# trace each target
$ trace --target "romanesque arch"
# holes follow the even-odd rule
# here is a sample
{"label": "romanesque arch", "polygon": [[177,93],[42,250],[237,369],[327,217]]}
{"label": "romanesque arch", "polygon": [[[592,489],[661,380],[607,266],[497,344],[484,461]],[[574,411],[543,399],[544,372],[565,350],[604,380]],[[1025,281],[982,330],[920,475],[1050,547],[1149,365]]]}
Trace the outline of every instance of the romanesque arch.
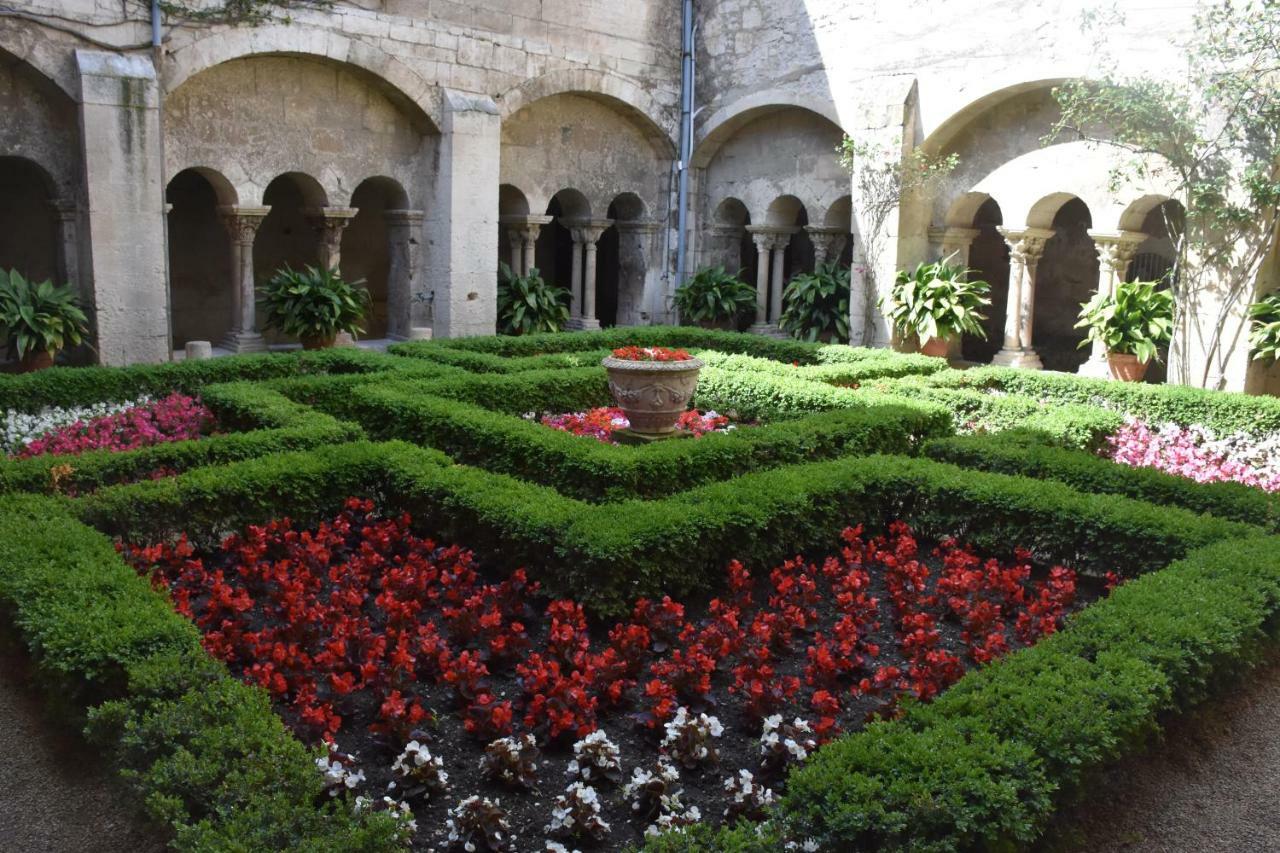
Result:
{"label": "romanesque arch", "polygon": [[209,168],[195,167],[183,170],[171,178],[166,188],[166,200],[169,205],[167,233],[169,268],[170,322],[173,346],[180,349],[189,341],[207,341],[216,345],[226,345],[239,319],[239,291],[235,284],[235,267],[225,211],[237,205],[238,199],[234,189],[224,176]]}

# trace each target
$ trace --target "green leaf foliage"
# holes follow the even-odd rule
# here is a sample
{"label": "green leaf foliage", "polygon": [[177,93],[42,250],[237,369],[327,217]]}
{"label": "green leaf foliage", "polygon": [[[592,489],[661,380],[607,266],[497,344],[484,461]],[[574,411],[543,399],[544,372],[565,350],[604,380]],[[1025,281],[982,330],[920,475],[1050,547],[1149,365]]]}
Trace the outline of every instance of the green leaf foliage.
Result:
{"label": "green leaf foliage", "polygon": [[1135,355],[1142,363],[1158,358],[1160,349],[1167,346],[1172,338],[1174,307],[1174,295],[1169,289],[1162,289],[1159,282],[1150,281],[1118,282],[1114,295],[1101,290],[1083,305],[1076,327],[1087,329],[1086,338],[1079,344],[1082,348],[1096,341],[1101,342],[1108,353]]}
{"label": "green leaf foliage", "polygon": [[834,262],[821,263],[813,273],[802,273],[793,277],[783,292],[783,312],[779,322],[780,327],[797,339],[809,341],[849,341],[849,310],[850,270]]}
{"label": "green leaf foliage", "polygon": [[38,283],[30,282],[16,270],[0,270],[0,327],[3,331],[10,358],[20,359],[36,353],[48,352],[51,356],[64,349],[79,345],[87,334],[87,319],[72,288],[68,285],[58,286],[47,280]]}
{"label": "green leaf foliage", "polygon": [[277,271],[260,291],[259,302],[264,311],[264,325],[301,340],[326,341],[343,332],[355,335],[364,331],[360,325],[369,306],[369,294],[362,281],[346,282],[336,267],[325,271],[309,265],[299,272],[287,265]]}
{"label": "green leaf foliage", "polygon": [[734,274],[727,273],[723,266],[704,268],[698,271],[674,292],[674,304],[682,321],[688,323],[736,328],[740,318],[754,312],[756,307],[756,295],[754,287],[744,282]]}
{"label": "green leaf foliage", "polygon": [[1249,308],[1250,325],[1249,342],[1253,359],[1273,363],[1280,357],[1280,292],[1274,292],[1263,297]]}
{"label": "green leaf foliage", "polygon": [[571,295],[568,290],[546,282],[537,268],[532,268],[527,275],[515,275],[507,265],[503,263],[499,282],[497,312],[499,333],[506,335],[523,335],[542,332],[559,332],[569,320]]}
{"label": "green leaf foliage", "polygon": [[920,263],[913,271],[900,270],[890,291],[880,300],[880,307],[893,328],[904,337],[917,336],[922,344],[932,339],[950,339],[966,334],[986,339],[986,331],[981,322],[987,318],[979,310],[990,303],[990,285],[985,281],[968,279],[974,271],[950,263],[951,257],[929,264]]}

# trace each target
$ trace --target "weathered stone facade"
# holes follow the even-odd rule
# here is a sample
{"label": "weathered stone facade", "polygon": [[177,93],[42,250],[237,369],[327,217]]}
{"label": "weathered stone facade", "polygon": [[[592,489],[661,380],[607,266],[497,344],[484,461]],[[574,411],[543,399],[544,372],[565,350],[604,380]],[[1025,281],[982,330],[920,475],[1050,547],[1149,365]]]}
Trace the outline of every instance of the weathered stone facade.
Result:
{"label": "weathered stone facade", "polygon": [[[282,264],[338,263],[348,277],[365,278],[375,298],[366,336],[400,338],[492,333],[499,261],[521,271],[533,267],[574,291],[574,327],[670,321],[675,272],[681,25],[679,0],[363,0],[252,27],[166,25],[161,49],[151,50],[149,20],[96,0],[32,0],[0,18],[0,264],[76,282],[93,310],[99,361],[159,361],[191,339],[249,352],[279,342],[257,328],[253,284]],[[994,284],[988,342],[965,341],[962,355],[977,360],[1084,371],[1098,368],[1072,328],[1076,306],[1100,285],[1161,270],[1172,248],[1162,228],[1166,186],[1109,187],[1110,155],[1079,142],[1042,143],[1057,114],[1050,90],[1060,81],[1096,73],[1100,47],[1080,32],[1079,16],[1092,2],[1015,3],[1011,0],[698,0],[695,143],[690,165],[690,267],[723,263],[757,286],[761,329],[769,329],[780,311],[779,289],[792,274],[827,259],[852,263],[854,342],[890,342],[873,302],[896,268],[957,251]],[[927,194],[913,192],[883,223],[876,223],[835,151],[845,133],[895,152],[915,148],[959,157],[959,167]],[[1121,72],[1175,71],[1197,2],[1132,3],[1110,33]],[[1207,364],[1204,352],[1176,352],[1174,358],[1198,363],[1208,384],[1244,388],[1248,357],[1239,347]]]}

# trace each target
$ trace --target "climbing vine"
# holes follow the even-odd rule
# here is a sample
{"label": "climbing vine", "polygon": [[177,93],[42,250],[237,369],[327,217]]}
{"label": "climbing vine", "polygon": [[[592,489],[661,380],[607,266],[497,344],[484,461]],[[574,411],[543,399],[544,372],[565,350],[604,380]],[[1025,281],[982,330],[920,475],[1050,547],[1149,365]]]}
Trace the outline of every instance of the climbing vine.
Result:
{"label": "climbing vine", "polygon": [[278,20],[286,22],[291,20],[289,12],[296,9],[328,8],[334,5],[334,0],[220,0],[192,5],[162,0],[160,7],[167,20],[173,23],[193,23],[243,25],[254,26],[265,22]]}

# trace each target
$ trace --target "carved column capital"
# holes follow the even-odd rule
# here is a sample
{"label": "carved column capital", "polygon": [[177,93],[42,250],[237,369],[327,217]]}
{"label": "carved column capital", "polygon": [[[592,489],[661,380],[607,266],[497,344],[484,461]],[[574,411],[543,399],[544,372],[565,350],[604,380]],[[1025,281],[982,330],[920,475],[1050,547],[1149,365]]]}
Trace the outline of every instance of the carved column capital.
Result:
{"label": "carved column capital", "polygon": [[242,246],[252,246],[257,231],[270,211],[270,206],[249,207],[239,206],[219,206],[218,211],[222,216],[224,224],[227,229],[232,241]]}
{"label": "carved column capital", "polygon": [[1012,258],[1015,262],[1029,266],[1035,266],[1043,255],[1047,241],[1054,236],[1055,232],[1051,229],[1035,228],[1028,227],[1023,229],[1005,228],[996,229],[1004,238],[1010,249]]}
{"label": "carved column capital", "polygon": [[570,230],[573,241],[588,247],[594,246],[606,230],[613,224],[613,220],[607,219],[577,219],[566,221],[562,223]]}
{"label": "carved column capital", "polygon": [[1136,255],[1139,247],[1149,236],[1140,232],[1125,231],[1107,232],[1090,230],[1089,235],[1094,241],[1100,263],[1107,270],[1113,273],[1118,281],[1123,279],[1131,262]]}
{"label": "carved column capital", "polygon": [[793,235],[800,231],[800,227],[754,226],[747,226],[746,230],[751,236],[758,250],[763,251],[785,249],[789,244]]}
{"label": "carved column capital", "polygon": [[341,238],[344,229],[357,214],[358,210],[353,208],[333,207],[320,207],[305,211],[308,221],[316,232],[321,244],[335,255],[340,250]]}

